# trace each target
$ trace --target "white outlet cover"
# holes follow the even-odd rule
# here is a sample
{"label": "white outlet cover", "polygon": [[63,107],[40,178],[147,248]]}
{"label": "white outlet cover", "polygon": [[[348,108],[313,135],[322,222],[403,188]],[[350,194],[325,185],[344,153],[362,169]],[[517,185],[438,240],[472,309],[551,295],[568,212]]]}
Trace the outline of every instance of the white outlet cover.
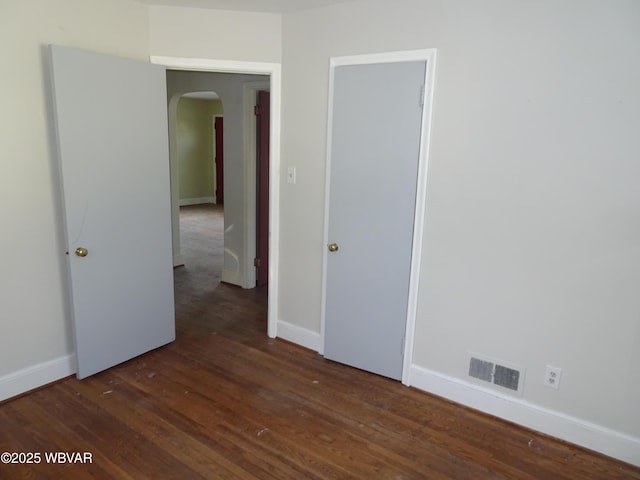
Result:
{"label": "white outlet cover", "polygon": [[544,380],[543,384],[547,387],[555,389],[559,389],[562,373],[562,369],[548,365],[547,364],[545,372]]}

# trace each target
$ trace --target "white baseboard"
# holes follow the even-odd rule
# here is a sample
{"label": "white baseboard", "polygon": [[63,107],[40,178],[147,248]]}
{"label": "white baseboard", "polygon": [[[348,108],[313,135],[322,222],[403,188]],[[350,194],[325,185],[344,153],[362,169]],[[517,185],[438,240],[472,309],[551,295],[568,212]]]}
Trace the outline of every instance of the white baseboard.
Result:
{"label": "white baseboard", "polygon": [[182,266],[185,264],[183,254],[173,255],[173,266],[175,267]]}
{"label": "white baseboard", "polygon": [[240,272],[225,270],[223,269],[221,276],[221,282],[227,283],[238,286],[244,288],[243,285],[244,285],[243,278]]}
{"label": "white baseboard", "polygon": [[513,397],[452,377],[413,365],[410,372],[409,384],[417,388],[500,418],[504,419],[560,439],[601,453],[640,467],[640,439],[626,434],[530,403],[519,397]]}
{"label": "white baseboard", "polygon": [[179,206],[185,206],[203,204],[211,204],[215,203],[215,197],[199,197],[197,198],[192,198],[182,199],[178,200]]}
{"label": "white baseboard", "polygon": [[310,349],[315,351],[319,351],[321,346],[321,338],[319,333],[297,326],[281,320],[277,321],[277,331],[276,336],[283,339]]}
{"label": "white baseboard", "polygon": [[63,357],[32,366],[12,373],[0,378],[0,401],[13,397],[76,373],[76,366],[75,355],[68,355]]}

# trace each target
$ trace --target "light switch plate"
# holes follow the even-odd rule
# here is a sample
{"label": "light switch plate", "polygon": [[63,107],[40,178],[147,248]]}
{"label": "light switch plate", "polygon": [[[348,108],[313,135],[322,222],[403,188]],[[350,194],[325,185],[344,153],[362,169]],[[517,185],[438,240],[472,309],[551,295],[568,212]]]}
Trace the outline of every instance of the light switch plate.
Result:
{"label": "light switch plate", "polygon": [[296,167],[290,166],[287,169],[287,183],[294,184],[296,183]]}

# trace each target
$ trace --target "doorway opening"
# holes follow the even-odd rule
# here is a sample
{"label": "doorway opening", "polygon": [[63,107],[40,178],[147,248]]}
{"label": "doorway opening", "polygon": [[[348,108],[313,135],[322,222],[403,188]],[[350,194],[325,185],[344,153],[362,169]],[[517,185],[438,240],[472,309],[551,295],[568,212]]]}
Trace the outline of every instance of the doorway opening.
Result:
{"label": "doorway opening", "polygon": [[[267,317],[267,334],[273,338],[277,333],[277,313],[278,285],[277,281],[279,182],[276,173],[279,167],[280,89],[280,64],[163,57],[151,57],[151,62],[165,66],[167,70],[169,109],[169,129],[172,185],[176,185],[175,152],[175,136],[177,125],[173,120],[177,105],[176,94],[191,91],[216,91],[224,104],[225,130],[224,208],[224,265],[221,282],[237,285],[247,289],[255,286],[256,214],[256,189],[247,187],[256,185],[256,126],[253,108],[257,90],[268,88],[271,95],[269,142],[269,187],[268,202],[270,214],[268,224],[270,247],[269,251]],[[179,201],[177,189],[172,187],[172,221],[174,241],[174,264],[182,262],[179,235]],[[216,84],[206,84],[207,75],[217,75]],[[184,81],[201,82],[199,86],[188,88],[184,87]],[[232,114],[230,106],[238,106],[240,113]],[[172,86],[169,80],[169,74],[177,79]]]}
{"label": "doorway opening", "polygon": [[[220,282],[223,266],[224,251],[223,166],[224,153],[223,142],[223,117],[224,107],[219,95],[213,91],[196,91],[182,94],[178,99],[174,117],[169,118],[169,122],[175,122],[175,137],[171,139],[175,144],[174,152],[177,157],[173,163],[177,169],[177,180],[179,219],[177,226],[179,230],[180,250],[178,261],[174,261],[174,267],[181,266],[189,272],[175,271],[176,295],[181,287],[194,290],[215,288]],[[184,283],[188,277],[190,283]]]}
{"label": "doorway opening", "polygon": [[179,206],[203,204],[223,204],[223,194],[222,185],[224,152],[223,145],[223,116],[224,106],[218,94],[212,91],[186,93],[179,97],[176,112],[176,132],[175,136],[178,174],[178,188]]}

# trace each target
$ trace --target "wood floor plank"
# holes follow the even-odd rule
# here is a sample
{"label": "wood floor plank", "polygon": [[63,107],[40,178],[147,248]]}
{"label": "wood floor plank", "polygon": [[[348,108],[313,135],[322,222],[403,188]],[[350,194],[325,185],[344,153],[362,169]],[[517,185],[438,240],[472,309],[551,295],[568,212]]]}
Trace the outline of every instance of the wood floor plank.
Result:
{"label": "wood floor plank", "polygon": [[640,479],[640,469],[495,418],[390,380],[327,360],[316,353],[287,342],[266,337],[267,288],[247,290],[220,283],[222,264],[222,209],[213,205],[181,208],[182,237],[186,266],[175,270],[176,342],[81,381],[72,378],[0,404],[0,450],[12,452],[92,452],[93,464],[0,465],[0,479],[315,479],[524,479]]}
{"label": "wood floor plank", "polygon": [[[145,437],[158,451],[154,458],[162,459],[161,469],[153,475],[158,479],[167,471],[174,471],[181,476],[192,478],[207,478],[207,474],[215,473],[218,478],[225,479],[246,478],[246,470],[200,441],[192,435],[182,419],[166,408],[155,398],[142,395],[127,383],[117,384],[113,382],[93,385],[89,382],[81,382],[75,387],[85,399],[91,402],[99,403],[106,412],[119,419],[135,432],[144,432]],[[178,466],[183,472],[175,471]],[[105,387],[109,393],[104,396]]]}
{"label": "wood floor plank", "polygon": [[[87,441],[73,431],[73,424],[81,418],[76,409],[70,410],[74,415],[65,416],[61,419],[57,416],[64,398],[58,386],[56,386],[55,404],[51,404],[49,396],[36,392],[29,397],[30,402],[15,402],[9,406],[15,409],[7,409],[7,415],[2,418],[3,434],[16,419],[22,424],[18,430],[12,430],[12,447],[23,452],[37,452],[41,454],[41,464],[22,465],[18,468],[14,465],[8,465],[6,470],[11,472],[12,476],[22,469],[25,478],[107,478],[115,471],[119,478],[131,478],[127,472],[120,467],[121,461],[117,463],[113,462],[114,452],[118,447],[116,442],[110,442],[108,448],[101,452],[93,441],[91,450],[92,462],[84,464],[51,464],[47,460],[45,455],[60,452],[86,452]],[[111,425],[96,425],[93,416],[89,424],[104,431],[111,431]]]}
{"label": "wood floor plank", "polygon": [[[305,398],[311,390],[322,391],[320,384],[315,384],[311,381],[307,381],[310,390],[305,392],[299,382],[295,382],[289,371],[286,382],[278,381],[276,372],[286,369],[288,365],[277,365],[269,367],[273,372],[266,372],[264,366],[271,364],[261,359],[252,359],[249,355],[248,360],[252,363],[263,367],[258,370],[248,365],[238,366],[236,362],[229,362],[227,368],[233,375],[244,380],[252,380],[256,386],[261,378],[269,379],[269,389],[263,388],[258,398],[262,405],[256,404],[256,408],[268,409],[268,415],[273,418],[279,417],[284,418],[290,412],[294,412],[301,417],[296,420],[298,424],[302,424],[303,430],[316,431],[320,430],[319,436],[322,440],[317,448],[325,448],[327,442],[332,440],[334,444],[344,439],[335,436],[332,432],[339,431],[345,432],[341,436],[346,436],[349,443],[351,456],[358,451],[358,440],[367,440],[367,446],[364,451],[377,458],[391,456],[391,451],[381,452],[376,452],[376,445],[371,442],[373,432],[367,432],[363,423],[355,425],[350,416],[336,417],[335,410],[336,398],[330,399],[331,405],[318,403]],[[237,392],[227,391],[228,395],[235,395],[238,400],[243,396],[243,390],[238,388]],[[355,436],[345,428],[344,420],[349,421],[349,427],[354,427]],[[326,417],[325,412],[331,412],[332,417],[330,421],[323,422]],[[213,350],[221,352],[222,346],[219,342]],[[304,438],[304,443],[313,443],[313,438]],[[432,456],[430,451],[424,454],[419,458]],[[368,462],[374,464],[378,461],[370,458]],[[352,458],[352,465],[356,465],[357,461]],[[337,448],[332,444],[331,449]],[[268,408],[273,404],[275,408]],[[296,432],[289,432],[290,436]],[[222,392],[218,391],[217,396]]]}
{"label": "wood floor plank", "polygon": [[[161,388],[163,392],[163,401],[172,409],[182,411],[188,409],[190,417],[197,422],[199,433],[213,439],[222,434],[225,441],[230,442],[252,457],[252,461],[259,460],[266,463],[277,472],[280,478],[299,478],[303,476],[307,478],[323,478],[314,476],[304,466],[312,460],[308,457],[297,455],[294,446],[286,446],[287,441],[276,443],[272,433],[264,424],[269,418],[260,417],[256,420],[252,414],[245,414],[247,408],[245,403],[234,398],[229,398],[222,394],[219,388],[210,393],[210,385],[219,385],[220,379],[211,380],[199,368],[195,373],[195,380],[185,369],[175,368],[175,362],[171,361],[169,366],[161,366],[162,374],[153,376],[151,380],[123,377],[123,380],[134,383],[139,388],[148,392]],[[177,389],[164,386],[178,378],[185,383]],[[187,384],[190,388],[188,396],[183,393]],[[282,455],[283,450],[289,451],[289,455]]]}
{"label": "wood floor plank", "polygon": [[[280,393],[287,392],[303,403],[310,404],[303,397],[310,397],[316,405],[331,413],[335,427],[343,428],[346,424],[336,422],[335,406],[338,402],[347,411],[351,412],[358,411],[360,417],[366,411],[367,403],[370,399],[374,404],[370,410],[368,419],[362,419],[363,423],[359,424],[361,428],[354,430],[367,438],[370,443],[377,433],[388,444],[388,440],[393,437],[395,432],[420,427],[400,415],[388,429],[379,423],[380,408],[388,409],[388,399],[381,404],[380,398],[384,393],[382,388],[377,394],[369,388],[367,392],[369,396],[365,398],[361,396],[351,399],[345,396],[345,390],[331,385],[325,390],[322,385],[332,382],[333,378],[323,378],[322,382],[315,383],[308,380],[308,375],[302,374],[300,379],[293,378],[292,371],[296,369],[291,367],[285,383],[277,379],[277,372],[287,368],[286,364],[281,365],[275,364],[269,382],[272,389]],[[226,370],[244,379],[252,379],[258,383],[262,377],[267,378],[264,368],[254,371],[250,364],[267,365],[266,359],[261,359],[258,352],[252,352],[252,355],[246,355],[240,360],[247,361],[246,365],[238,366],[237,362],[230,362]],[[429,451],[418,458],[441,454],[451,455],[453,450],[450,446],[446,451],[440,452],[438,445],[434,445]],[[481,448],[461,450],[458,446],[460,456],[474,457],[480,454]],[[368,421],[377,426],[378,432],[367,431],[364,427]],[[321,396],[324,391],[328,391],[334,394],[322,403]],[[319,426],[320,411],[316,409],[314,420],[315,424]],[[219,342],[212,351],[220,352],[225,346]],[[351,423],[353,416],[343,416],[342,420]],[[233,358],[233,352],[227,352],[222,358]],[[386,383],[391,381],[377,377],[376,380]],[[355,443],[352,437],[351,442],[351,449],[355,449]],[[390,422],[392,416],[382,417]],[[433,438],[434,432],[430,431],[429,436]],[[286,403],[280,398],[279,404]],[[311,390],[315,390],[317,394],[312,394]],[[258,358],[251,358],[257,354]],[[375,443],[370,448],[375,448]],[[348,407],[345,402],[349,402]]]}

